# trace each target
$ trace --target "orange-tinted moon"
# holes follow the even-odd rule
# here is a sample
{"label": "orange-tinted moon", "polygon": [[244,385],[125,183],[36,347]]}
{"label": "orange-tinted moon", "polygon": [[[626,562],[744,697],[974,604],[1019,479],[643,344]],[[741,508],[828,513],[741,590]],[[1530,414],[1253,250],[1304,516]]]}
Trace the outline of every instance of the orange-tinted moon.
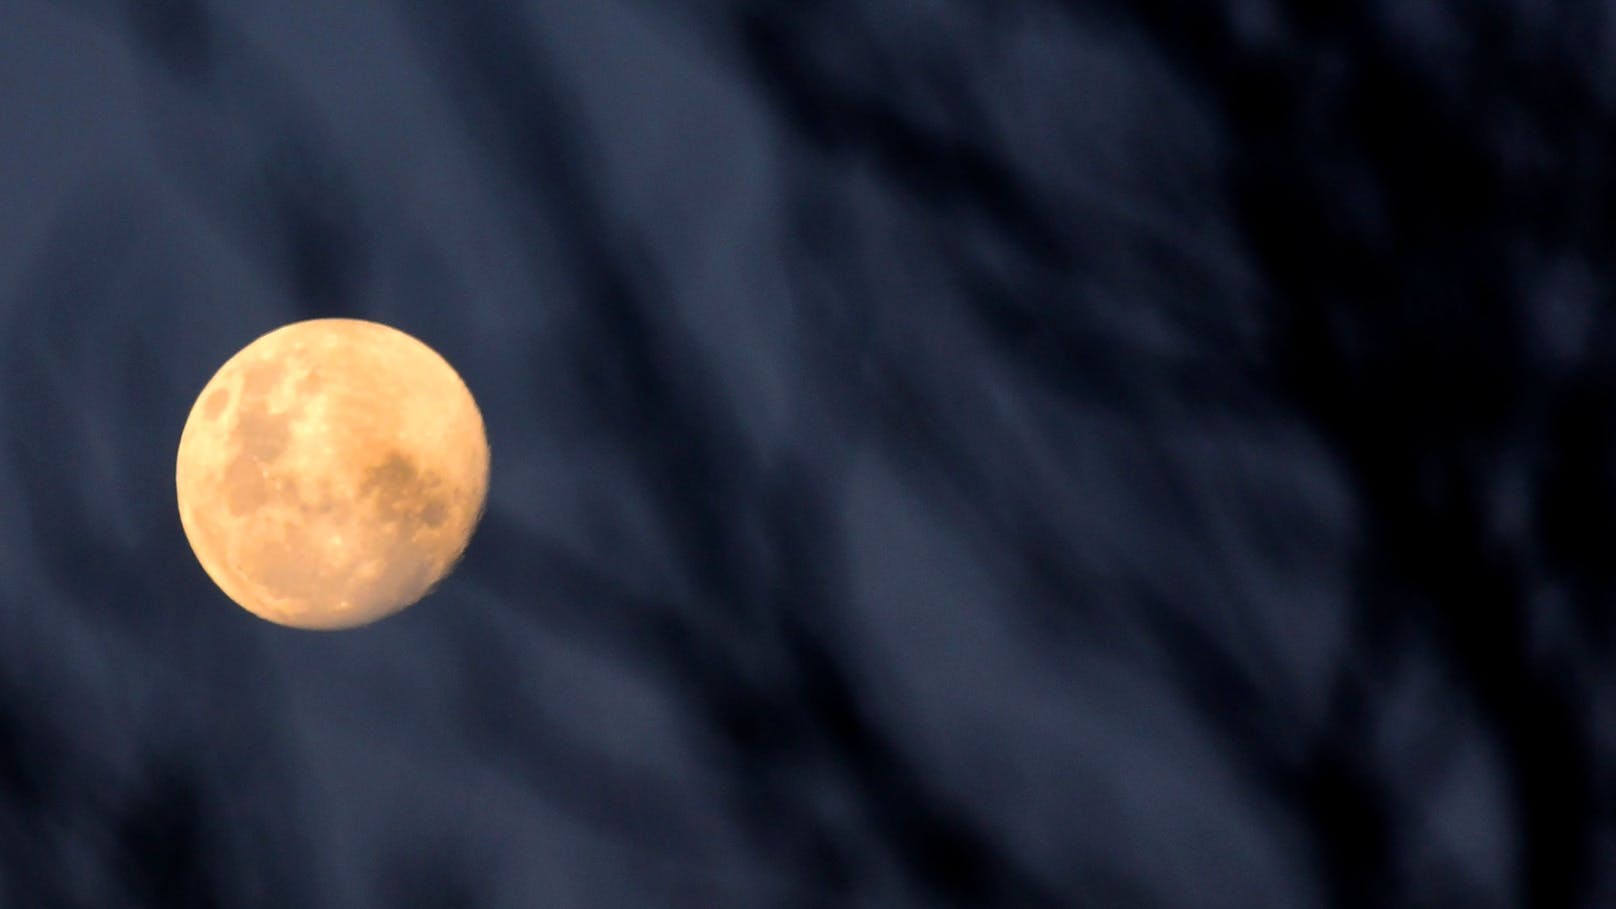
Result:
{"label": "orange-tinted moon", "polygon": [[249,612],[278,624],[311,629],[348,628],[377,620],[417,602],[451,570],[465,549],[485,505],[490,454],[480,411],[461,377],[440,355],[414,337],[382,324],[352,319],[319,319],[286,325],[255,340],[227,361],[204,387],[190,412],[179,443],[176,470],[178,504],[184,531],[201,565],[224,593]]}

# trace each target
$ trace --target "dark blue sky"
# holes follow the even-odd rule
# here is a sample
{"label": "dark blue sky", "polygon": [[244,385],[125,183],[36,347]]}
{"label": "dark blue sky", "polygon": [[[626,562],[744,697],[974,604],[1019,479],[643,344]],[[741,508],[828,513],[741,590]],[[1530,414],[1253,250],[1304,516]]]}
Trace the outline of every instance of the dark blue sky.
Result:
{"label": "dark blue sky", "polygon": [[[0,6],[0,624],[0,904],[31,907],[1094,906],[1594,906],[1616,895],[1610,546],[1616,542],[1616,380],[1609,288],[1616,133],[1607,3],[1552,22],[1509,2],[1415,15],[1404,4],[1007,2],[701,0],[587,3],[12,0]],[[173,457],[186,412],[215,367],[255,337],[285,322],[327,315],[376,319],[417,335],[455,364],[481,404],[494,456],[488,514],[458,572],[418,606],[370,628],[330,634],[289,631],[252,618],[215,590],[188,550],[173,503]]]}

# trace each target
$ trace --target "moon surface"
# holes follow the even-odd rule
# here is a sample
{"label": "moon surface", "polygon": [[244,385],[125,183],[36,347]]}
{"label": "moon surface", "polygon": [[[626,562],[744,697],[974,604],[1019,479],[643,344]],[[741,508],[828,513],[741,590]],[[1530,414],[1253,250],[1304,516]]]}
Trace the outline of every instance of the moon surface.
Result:
{"label": "moon surface", "polygon": [[346,629],[378,620],[418,601],[448,574],[462,554],[483,511],[489,477],[489,452],[481,413],[461,377],[440,355],[408,334],[378,323],[351,319],[319,319],[289,324],[260,337],[229,359],[206,384],[190,412],[179,443],[176,470],[177,503],[186,537],[205,571],[233,601],[270,622],[306,629]]}

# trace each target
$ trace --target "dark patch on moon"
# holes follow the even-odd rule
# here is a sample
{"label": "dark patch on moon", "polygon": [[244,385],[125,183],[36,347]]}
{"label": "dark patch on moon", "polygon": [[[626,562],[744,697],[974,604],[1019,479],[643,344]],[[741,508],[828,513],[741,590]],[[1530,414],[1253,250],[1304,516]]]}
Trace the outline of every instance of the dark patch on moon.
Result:
{"label": "dark patch on moon", "polygon": [[262,409],[252,409],[241,413],[231,435],[239,447],[240,454],[261,464],[276,460],[286,449],[290,436],[289,426],[290,418],[288,414],[271,414]]}
{"label": "dark patch on moon", "polygon": [[280,363],[272,361],[254,363],[246,368],[243,389],[244,398],[265,394],[277,385],[283,371],[283,367]]}
{"label": "dark patch on moon", "polygon": [[398,512],[409,493],[417,483],[418,472],[414,462],[397,450],[390,453],[381,463],[367,470],[360,488],[361,495],[375,498],[378,510],[388,513]]}
{"label": "dark patch on moon", "polygon": [[447,520],[449,509],[443,498],[436,494],[443,482],[437,474],[421,472],[415,462],[401,452],[393,451],[383,461],[366,472],[360,487],[360,496],[373,499],[376,514],[389,525],[397,527],[397,533],[403,535],[423,525],[430,528],[437,528]]}
{"label": "dark patch on moon", "polygon": [[290,441],[290,416],[285,414],[271,414],[261,408],[253,408],[240,414],[230,436],[238,451],[226,468],[223,481],[231,514],[239,516],[265,506],[272,496],[283,496],[296,493],[296,479],[290,476],[278,475],[272,480],[266,468],[284,453]]}
{"label": "dark patch on moon", "polygon": [[267,502],[271,487],[260,466],[249,458],[238,456],[226,468],[222,484],[226,495],[228,508],[233,515],[238,517],[261,507]]}
{"label": "dark patch on moon", "polygon": [[430,528],[436,528],[442,525],[447,517],[447,508],[441,500],[433,499],[425,503],[420,514],[421,521]]}
{"label": "dark patch on moon", "polygon": [[217,419],[222,413],[229,401],[230,393],[227,388],[218,388],[208,395],[202,409],[202,416],[208,420]]}
{"label": "dark patch on moon", "polygon": [[381,463],[367,470],[360,488],[361,495],[373,498],[378,512],[388,520],[396,520],[408,511],[419,487],[419,472],[414,462],[401,452],[393,451]]}

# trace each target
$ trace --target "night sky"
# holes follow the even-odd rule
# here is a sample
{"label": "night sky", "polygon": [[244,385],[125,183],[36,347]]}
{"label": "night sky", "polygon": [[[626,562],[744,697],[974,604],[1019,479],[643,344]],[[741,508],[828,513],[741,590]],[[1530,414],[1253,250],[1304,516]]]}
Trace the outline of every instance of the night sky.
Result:
{"label": "night sky", "polygon": [[[573,0],[0,0],[0,907],[363,909],[611,907],[1601,907],[1616,898],[1616,3],[1266,0]],[[214,369],[257,336],[318,316],[374,319],[417,336],[454,364],[481,405],[493,457],[488,509],[457,572],[414,608],[352,632],[300,632],[255,619],[215,588],[188,547],[175,505],[174,456],[187,413]]]}

